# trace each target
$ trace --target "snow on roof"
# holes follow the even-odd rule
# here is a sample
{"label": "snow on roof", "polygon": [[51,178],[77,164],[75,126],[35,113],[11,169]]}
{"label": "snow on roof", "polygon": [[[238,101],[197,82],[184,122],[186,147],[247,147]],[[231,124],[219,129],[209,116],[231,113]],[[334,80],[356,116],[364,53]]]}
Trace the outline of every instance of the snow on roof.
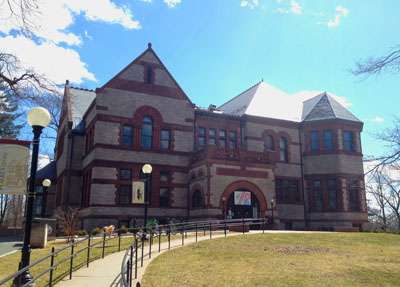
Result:
{"label": "snow on roof", "polygon": [[[346,105],[342,98],[332,95],[315,91],[305,91],[293,94],[289,94],[269,84],[262,81],[253,86],[224,104],[217,108],[228,114],[239,115],[250,115],[299,122],[305,120],[310,120],[336,118],[354,121],[359,121],[356,117],[337,101],[339,101]],[[313,113],[314,118],[310,118]]]}

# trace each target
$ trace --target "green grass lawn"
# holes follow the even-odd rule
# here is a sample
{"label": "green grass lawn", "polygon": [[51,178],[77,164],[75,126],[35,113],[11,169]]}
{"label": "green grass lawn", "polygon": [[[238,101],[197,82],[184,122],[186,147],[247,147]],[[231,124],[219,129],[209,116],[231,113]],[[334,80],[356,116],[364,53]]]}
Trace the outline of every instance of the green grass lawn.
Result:
{"label": "green grass lawn", "polygon": [[198,286],[308,286],[369,286],[373,287],[386,286],[400,286],[400,235],[365,233],[333,233],[295,234],[258,234],[221,238],[179,248],[163,254],[156,258],[149,266],[144,276],[142,283],[143,287],[162,286],[183,286],[187,287]]}

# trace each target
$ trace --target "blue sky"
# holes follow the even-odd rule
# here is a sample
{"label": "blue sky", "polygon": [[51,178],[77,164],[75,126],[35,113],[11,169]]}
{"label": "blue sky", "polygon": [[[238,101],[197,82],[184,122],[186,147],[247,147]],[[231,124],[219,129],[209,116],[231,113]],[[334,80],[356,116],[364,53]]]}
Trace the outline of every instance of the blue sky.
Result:
{"label": "blue sky", "polygon": [[[355,77],[349,72],[356,60],[384,54],[389,48],[400,44],[398,36],[400,1],[331,0],[322,1],[284,0],[183,0],[89,1],[94,5],[86,5],[71,0],[67,9],[61,0],[59,5],[45,8],[57,16],[42,22],[50,27],[37,40],[26,40],[4,28],[0,30],[0,45],[20,52],[29,64],[61,82],[68,78],[78,86],[89,88],[99,87],[129,63],[147,47],[147,42],[152,42],[155,51],[193,102],[201,106],[207,106],[211,103],[218,105],[241,92],[261,79],[289,93],[304,91],[327,91],[344,98],[351,104],[350,110],[365,123],[363,138],[364,154],[378,154],[382,146],[370,135],[390,126],[399,104],[398,93],[400,74],[383,74],[365,79]],[[46,54],[52,57],[53,50],[55,55],[48,68],[34,59]]]}

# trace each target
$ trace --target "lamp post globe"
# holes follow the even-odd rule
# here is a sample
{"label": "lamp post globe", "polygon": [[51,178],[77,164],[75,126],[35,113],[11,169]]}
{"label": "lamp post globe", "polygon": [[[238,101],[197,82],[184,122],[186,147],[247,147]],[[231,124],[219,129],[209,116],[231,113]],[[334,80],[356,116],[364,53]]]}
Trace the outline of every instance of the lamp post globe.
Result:
{"label": "lamp post globe", "polygon": [[51,186],[51,180],[49,179],[44,179],[42,182],[42,186],[47,188]]}
{"label": "lamp post globe", "polygon": [[44,108],[40,107],[37,107],[33,108],[29,111],[27,116],[28,122],[32,127],[37,126],[44,128],[48,126],[51,120],[51,117],[49,111]]}
{"label": "lamp post globe", "polygon": [[[26,198],[26,212],[24,232],[24,237],[21,255],[21,260],[19,264],[19,270],[26,269],[15,280],[15,286],[24,285],[28,286],[30,281],[32,281],[32,277],[29,271],[28,267],[30,263],[30,243],[33,214],[33,207],[35,195],[35,185],[38,160],[40,137],[43,128],[47,127],[51,120],[50,113],[45,109],[41,107],[35,107],[28,112],[27,117],[28,122],[32,127],[33,136],[32,145],[32,153],[29,183],[28,192]],[[47,180],[45,184],[48,184]]]}
{"label": "lamp post globe", "polygon": [[145,183],[144,202],[144,229],[143,240],[146,236],[147,232],[147,227],[148,207],[148,194],[150,182],[150,176],[152,172],[152,168],[151,164],[144,164],[142,168],[142,173],[144,174],[145,178]]}

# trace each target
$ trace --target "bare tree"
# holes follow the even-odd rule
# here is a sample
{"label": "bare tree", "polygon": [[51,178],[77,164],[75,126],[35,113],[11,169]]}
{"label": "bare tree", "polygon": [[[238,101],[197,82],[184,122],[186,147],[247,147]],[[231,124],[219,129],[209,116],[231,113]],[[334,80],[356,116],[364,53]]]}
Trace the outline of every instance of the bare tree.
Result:
{"label": "bare tree", "polygon": [[10,196],[7,194],[0,194],[0,226],[4,224],[5,218],[6,215],[10,205]]}
{"label": "bare tree", "polygon": [[33,31],[37,29],[37,25],[34,23],[34,19],[39,16],[40,13],[38,8],[37,0],[8,0],[0,2],[0,9],[8,9],[9,13],[9,17],[5,20],[11,21],[17,25],[22,33],[26,36],[30,37],[33,35]]}
{"label": "bare tree", "polygon": [[76,233],[77,229],[78,221],[79,209],[75,208],[67,207],[59,207],[56,211],[56,217],[59,224],[60,224],[63,231],[66,236],[67,236],[68,242],[71,241],[71,240]]}
{"label": "bare tree", "polygon": [[352,71],[353,74],[357,76],[361,75],[365,75],[367,76],[380,73],[383,71],[393,72],[396,73],[400,72],[400,46],[396,46],[391,49],[386,55],[377,57],[373,57],[366,59],[357,61],[355,67]]}
{"label": "bare tree", "polygon": [[385,192],[384,185],[381,173],[377,172],[373,174],[373,175],[368,182],[366,186],[367,193],[371,196],[373,201],[368,202],[370,216],[373,216],[375,220],[374,220],[376,224],[382,226],[382,229],[386,231],[388,226],[387,217],[387,203],[385,199]]}

